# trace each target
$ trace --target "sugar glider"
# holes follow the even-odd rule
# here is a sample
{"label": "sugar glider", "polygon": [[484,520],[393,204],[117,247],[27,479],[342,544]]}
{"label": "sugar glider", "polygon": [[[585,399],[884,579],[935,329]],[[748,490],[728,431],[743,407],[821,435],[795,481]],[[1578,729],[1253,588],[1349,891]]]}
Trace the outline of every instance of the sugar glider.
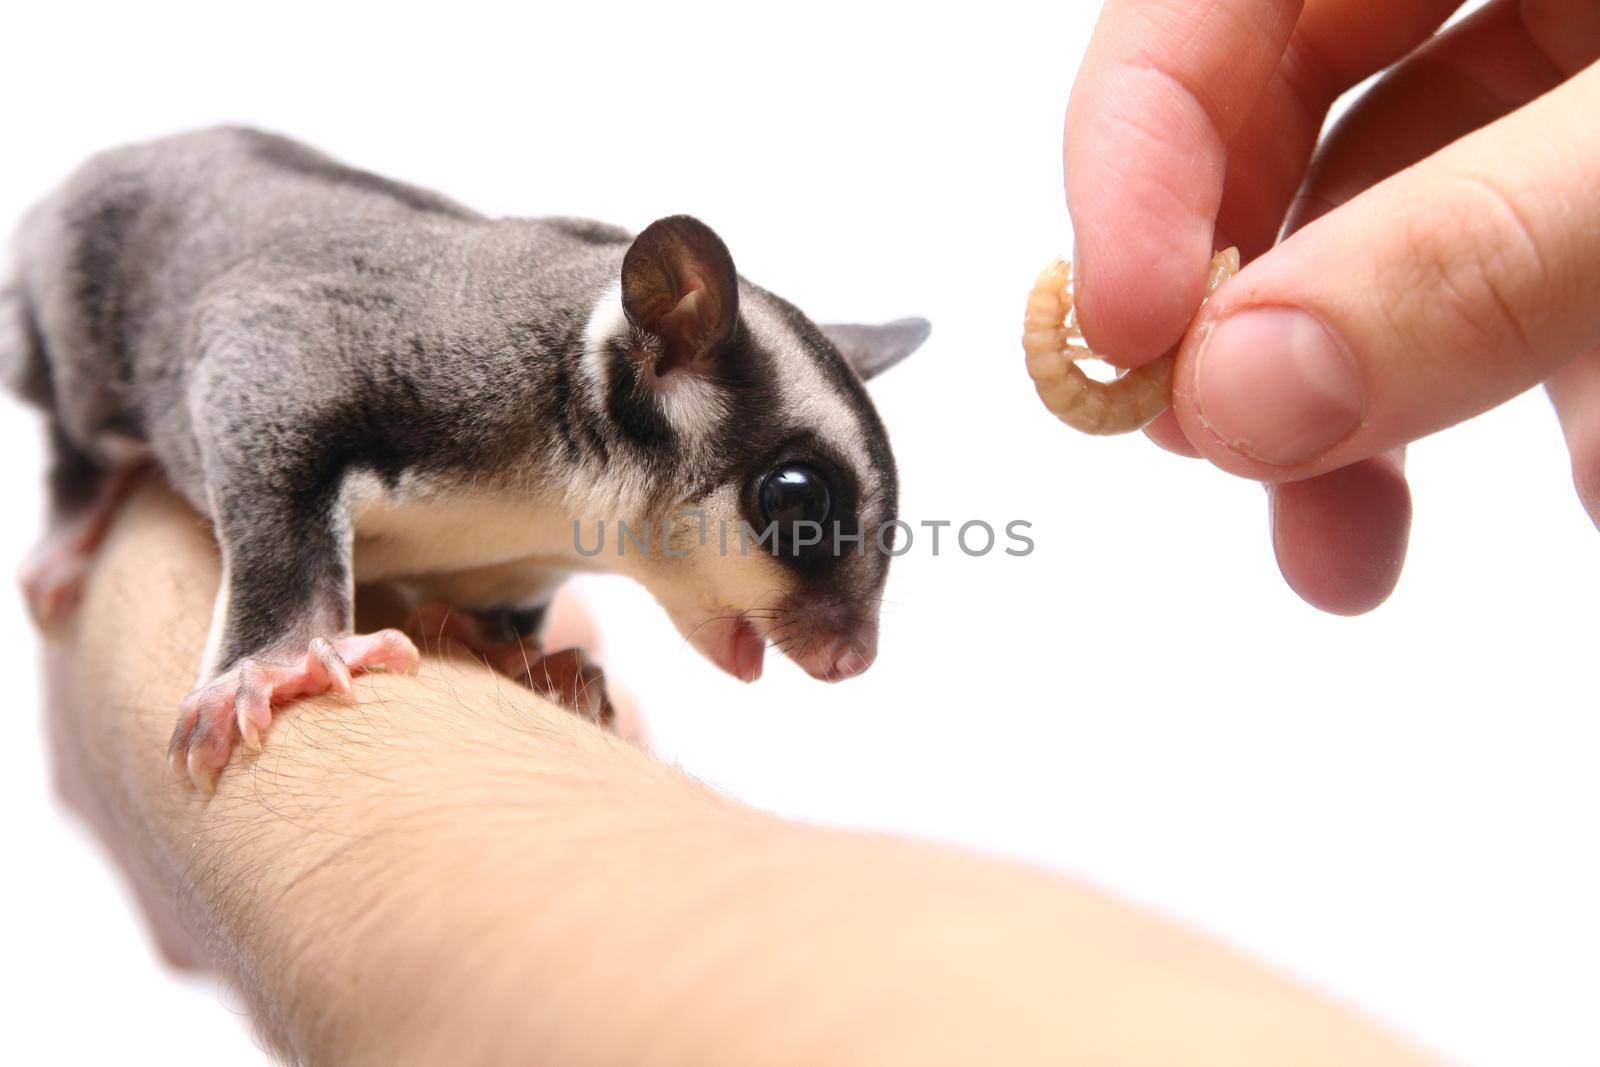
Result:
{"label": "sugar glider", "polygon": [[[134,468],[151,462],[213,524],[222,559],[221,585],[197,687],[183,702],[170,753],[176,770],[207,790],[238,740],[255,748],[275,706],[302,694],[349,689],[351,671],[415,669],[418,652],[403,632],[354,633],[354,583],[389,582],[417,601],[447,604],[486,641],[535,639],[554,587],[571,571],[605,569],[633,576],[653,593],[691,644],[734,676],[754,680],[770,642],[818,679],[844,679],[872,663],[898,483],[886,432],[861,383],[919,347],[929,330],[920,318],[873,326],[818,327],[790,303],[738,276],[726,246],[707,225],[683,215],[660,219],[638,234],[578,218],[490,219],[434,193],[349,167],[298,142],[246,128],[221,128],[109,151],[93,158],[21,221],[0,313],[0,364],[15,389],[48,411],[56,534],[23,574],[32,605],[47,622],[72,607],[86,562]],[[672,524],[673,538],[615,540],[621,523],[636,531]],[[746,544],[743,530],[776,537]]]}

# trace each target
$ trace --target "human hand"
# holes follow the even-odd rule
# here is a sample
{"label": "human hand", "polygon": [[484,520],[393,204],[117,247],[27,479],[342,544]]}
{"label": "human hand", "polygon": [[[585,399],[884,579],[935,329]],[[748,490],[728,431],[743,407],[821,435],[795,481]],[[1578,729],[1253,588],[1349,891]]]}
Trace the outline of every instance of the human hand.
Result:
{"label": "human hand", "polygon": [[[1358,614],[1384,601],[1398,579],[1411,523],[1403,446],[1505,401],[1536,383],[1546,383],[1565,432],[1580,498],[1600,523],[1600,121],[1600,8],[1590,0],[1496,0],[1443,34],[1432,36],[1460,0],[1108,0],[1072,93],[1065,135],[1066,193],[1075,229],[1079,319],[1092,348],[1122,366],[1140,366],[1178,345],[1172,408],[1146,430],[1160,445],[1268,484],[1276,558],[1292,589],[1324,611]],[[1213,249],[1237,244],[1248,266],[1207,303],[1189,331]],[[1325,113],[1338,94],[1391,64],[1395,65],[1319,144]]]}

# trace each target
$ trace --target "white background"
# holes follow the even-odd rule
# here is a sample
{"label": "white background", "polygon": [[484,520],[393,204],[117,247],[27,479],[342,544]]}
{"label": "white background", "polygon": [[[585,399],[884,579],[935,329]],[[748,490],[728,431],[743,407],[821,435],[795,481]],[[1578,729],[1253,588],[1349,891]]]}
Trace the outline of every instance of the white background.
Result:
{"label": "white background", "polygon": [[[642,591],[608,579],[587,583],[610,637],[609,667],[642,697],[660,755],[761,807],[812,820],[904,830],[1021,857],[1091,880],[1190,920],[1472,1065],[1600,1064],[1600,788],[1593,607],[1600,580],[1600,540],[1575,500],[1555,420],[1538,393],[1411,450],[1417,511],[1411,556],[1393,601],[1359,620],[1320,617],[1285,590],[1269,554],[1262,491],[1136,439],[1094,440],[1072,434],[1042,411],[1022,369],[1018,341],[1021,301],[1040,263],[1071,244],[1060,188],[1061,111],[1096,5],[915,7],[669,4],[644,12],[599,5],[439,5],[343,15],[323,5],[198,5],[160,16],[147,5],[30,4],[7,11],[0,76],[0,220],[8,222],[94,149],[217,121],[249,121],[303,138],[356,164],[436,188],[490,213],[579,213],[637,227],[664,213],[695,212],[722,232],[743,272],[827,321],[924,314],[936,324],[929,347],[874,387],[902,466],[907,519],[1031,519],[1039,548],[1030,558],[929,556],[925,539],[893,568],[880,662],[867,677],[830,689],[777,662],[755,688],[742,688],[693,655]],[[6,1042],[28,1062],[257,1062],[261,1059],[214,980],[175,978],[157,963],[113,873],[51,798],[41,751],[33,637],[15,598],[0,598],[11,707],[0,723],[0,780],[12,857],[4,890]],[[40,462],[32,417],[9,405],[0,420],[8,513],[0,559],[19,559],[38,527]]]}

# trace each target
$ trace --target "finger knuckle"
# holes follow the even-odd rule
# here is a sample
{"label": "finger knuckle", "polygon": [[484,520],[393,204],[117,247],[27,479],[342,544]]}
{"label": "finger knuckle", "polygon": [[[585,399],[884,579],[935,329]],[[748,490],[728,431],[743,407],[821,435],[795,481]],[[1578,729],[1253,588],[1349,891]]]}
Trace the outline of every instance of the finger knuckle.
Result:
{"label": "finger knuckle", "polygon": [[1393,262],[1386,289],[1396,295],[1391,317],[1417,352],[1435,352],[1455,366],[1464,358],[1520,359],[1532,354],[1539,324],[1547,313],[1547,257],[1522,205],[1496,182],[1463,172],[1431,188],[1429,199],[1405,212],[1401,219],[1401,255]]}

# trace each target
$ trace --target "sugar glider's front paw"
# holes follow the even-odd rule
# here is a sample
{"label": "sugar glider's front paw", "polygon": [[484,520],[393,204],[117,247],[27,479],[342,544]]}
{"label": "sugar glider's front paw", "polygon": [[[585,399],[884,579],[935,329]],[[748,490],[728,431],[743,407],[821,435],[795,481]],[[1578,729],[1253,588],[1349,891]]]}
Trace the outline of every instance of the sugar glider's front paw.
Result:
{"label": "sugar glider's front paw", "polygon": [[286,664],[255,658],[244,660],[209,683],[190,693],[181,704],[181,714],[168,749],[170,763],[179,777],[187,777],[199,791],[208,793],[214,790],[214,777],[227,763],[236,737],[248,751],[260,751],[260,734],[271,722],[274,707],[301,697],[330,693],[349,694],[352,690],[352,672],[380,672],[415,673],[421,660],[414,643],[400,630],[388,629],[369,634],[357,634],[334,639],[313,638],[301,663]]}
{"label": "sugar glider's front paw", "polygon": [[604,673],[579,649],[574,648],[547,654],[525,664],[519,678],[532,689],[562,707],[607,729],[615,729],[615,711],[608,697]]}
{"label": "sugar glider's front paw", "polygon": [[581,649],[573,648],[546,654],[535,636],[506,638],[489,633],[482,619],[469,612],[457,611],[437,602],[420,607],[407,622],[407,629],[427,646],[450,640],[462,646],[494,670],[521,683],[557,705],[607,729],[615,729],[616,717],[601,668]]}

